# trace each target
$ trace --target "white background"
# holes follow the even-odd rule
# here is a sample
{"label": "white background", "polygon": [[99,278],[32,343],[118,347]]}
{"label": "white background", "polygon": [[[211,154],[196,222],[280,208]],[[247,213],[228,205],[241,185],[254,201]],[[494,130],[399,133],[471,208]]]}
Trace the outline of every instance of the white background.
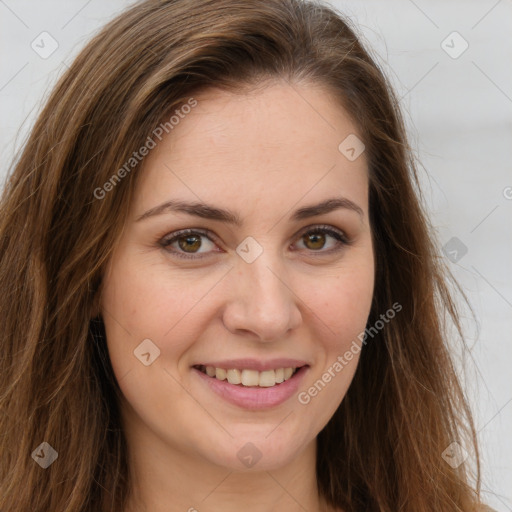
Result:
{"label": "white background", "polygon": [[[512,140],[512,4],[510,0],[442,0],[344,1],[330,2],[357,24],[362,35],[377,54],[381,65],[393,83],[405,112],[413,146],[422,164],[420,169],[425,198],[441,247],[454,237],[467,247],[467,253],[449,266],[466,292],[477,317],[477,325],[468,316],[464,320],[470,353],[466,360],[466,386],[475,415],[483,459],[483,485],[485,501],[499,511],[512,511],[512,378],[512,281],[510,267],[512,252],[511,222],[512,202]],[[0,110],[2,130],[0,134],[0,184],[4,180],[16,149],[20,147],[51,87],[95,31],[133,2],[118,0],[0,0]],[[59,43],[53,55],[43,60],[31,47],[31,43],[45,30]],[[454,59],[442,49],[442,41],[452,55],[458,54],[467,42],[468,49]]]}

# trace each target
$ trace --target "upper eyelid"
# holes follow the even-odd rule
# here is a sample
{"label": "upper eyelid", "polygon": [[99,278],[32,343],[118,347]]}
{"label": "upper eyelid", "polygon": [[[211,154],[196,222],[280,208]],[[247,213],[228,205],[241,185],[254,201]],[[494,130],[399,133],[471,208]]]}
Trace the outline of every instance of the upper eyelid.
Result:
{"label": "upper eyelid", "polygon": [[[186,229],[178,230],[165,236],[159,240],[164,243],[174,241],[181,236],[189,234],[199,234],[208,238],[214,243],[218,239],[217,235],[208,229],[200,228],[184,228]],[[347,244],[349,243],[349,238],[345,230],[331,225],[323,224],[312,224],[302,228],[292,236],[296,237],[300,236],[311,231],[319,230],[323,230],[327,231],[331,230],[337,233],[342,237],[343,237]]]}
{"label": "upper eyelid", "polygon": [[211,242],[219,238],[211,231],[206,229],[200,228],[185,228],[187,229],[178,230],[174,232],[168,234],[161,238],[161,242],[167,242],[173,239],[177,239],[181,236],[184,236],[188,234],[198,234],[210,238],[211,236]]}

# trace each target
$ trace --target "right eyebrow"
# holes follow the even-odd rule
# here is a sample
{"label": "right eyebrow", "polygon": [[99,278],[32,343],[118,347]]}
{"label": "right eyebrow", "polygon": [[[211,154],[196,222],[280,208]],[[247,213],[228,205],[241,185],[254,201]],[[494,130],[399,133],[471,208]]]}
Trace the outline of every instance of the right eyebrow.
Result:
{"label": "right eyebrow", "polygon": [[[240,215],[230,210],[198,202],[189,202],[177,200],[171,200],[150,209],[136,218],[136,222],[158,215],[171,212],[185,213],[189,215],[233,224],[239,227],[242,225]],[[361,207],[349,199],[342,197],[336,197],[325,200],[318,204],[302,207],[295,211],[289,220],[296,221],[325,214],[338,209],[347,209],[356,212],[360,217],[364,217],[364,213]]]}

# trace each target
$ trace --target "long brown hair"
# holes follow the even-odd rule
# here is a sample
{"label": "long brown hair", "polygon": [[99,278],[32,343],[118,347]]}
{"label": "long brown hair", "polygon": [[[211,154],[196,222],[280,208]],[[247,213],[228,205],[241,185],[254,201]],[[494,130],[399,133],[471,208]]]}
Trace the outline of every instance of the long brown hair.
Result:
{"label": "long brown hair", "polygon": [[[86,46],[56,86],[11,171],[0,204],[0,507],[3,512],[82,512],[123,510],[131,483],[118,407],[119,391],[109,360],[101,318],[96,316],[103,272],[121,231],[138,178],[137,165],[99,200],[95,191],[109,181],[168,114],[191,99],[194,93],[215,86],[235,91],[264,84],[266,80],[319,84],[350,113],[364,139],[369,169],[370,218],[377,264],[374,298],[368,326],[397,301],[404,309],[364,347],[356,373],[344,401],[318,437],[317,471],[319,490],[329,503],[350,511],[469,511],[478,500],[480,480],[479,460],[472,418],[451,361],[444,325],[446,311],[462,336],[455,304],[449,293],[447,274],[419,197],[417,177],[398,104],[384,76],[347,21],[329,6],[298,0],[175,0],[139,2],[114,19]],[[441,455],[452,442],[458,442],[474,456],[474,470],[470,473],[463,464],[453,469]],[[57,461],[44,470],[30,456],[43,441],[59,452]]]}

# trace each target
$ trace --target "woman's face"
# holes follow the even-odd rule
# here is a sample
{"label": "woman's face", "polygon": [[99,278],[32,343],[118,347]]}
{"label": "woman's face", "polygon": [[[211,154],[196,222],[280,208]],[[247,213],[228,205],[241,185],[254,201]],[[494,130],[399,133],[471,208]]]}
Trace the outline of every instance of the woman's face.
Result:
{"label": "woman's face", "polygon": [[[365,155],[356,137],[358,131],[342,108],[320,88],[282,83],[242,96],[214,90],[195,97],[197,106],[180,112],[179,120],[150,151],[144,162],[142,173],[126,225],[104,277],[101,307],[112,365],[124,397],[122,407],[124,426],[140,444],[151,438],[160,446],[161,453],[176,454],[234,469],[272,469],[293,461],[316,437],[341,403],[357,367],[359,339],[369,315],[374,283],[374,261],[368,213],[368,181]],[[343,357],[348,350],[354,357]]]}

